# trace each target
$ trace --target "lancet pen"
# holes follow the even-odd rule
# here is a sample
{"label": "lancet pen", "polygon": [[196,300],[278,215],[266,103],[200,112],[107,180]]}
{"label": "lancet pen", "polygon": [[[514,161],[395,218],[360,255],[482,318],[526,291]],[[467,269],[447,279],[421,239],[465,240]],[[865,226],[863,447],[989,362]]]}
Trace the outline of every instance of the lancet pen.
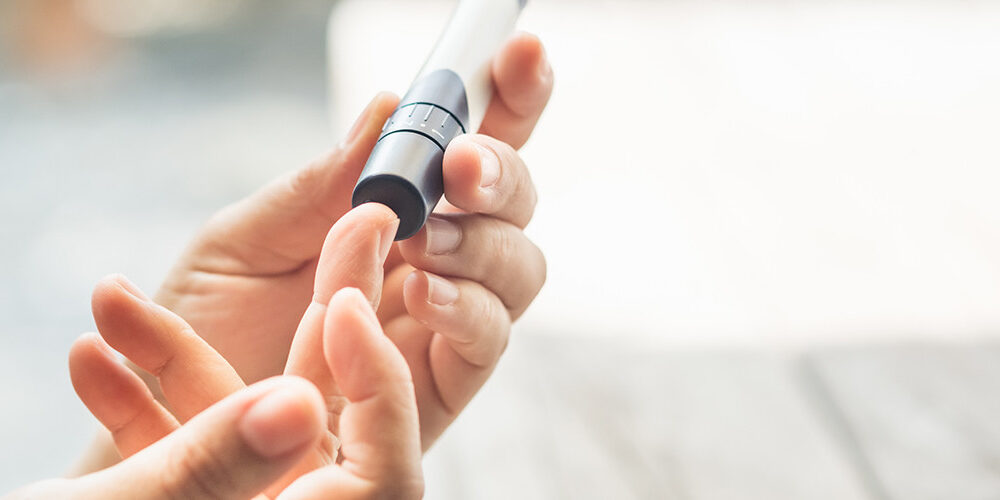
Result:
{"label": "lancet pen", "polygon": [[418,232],[443,194],[442,162],[445,149],[456,136],[465,133],[473,133],[478,129],[493,93],[490,65],[491,59],[511,32],[527,0],[461,0],[432,52],[394,112],[386,122],[353,192],[352,201],[353,207],[371,201],[382,203],[394,211],[400,220],[395,240],[406,239]]}

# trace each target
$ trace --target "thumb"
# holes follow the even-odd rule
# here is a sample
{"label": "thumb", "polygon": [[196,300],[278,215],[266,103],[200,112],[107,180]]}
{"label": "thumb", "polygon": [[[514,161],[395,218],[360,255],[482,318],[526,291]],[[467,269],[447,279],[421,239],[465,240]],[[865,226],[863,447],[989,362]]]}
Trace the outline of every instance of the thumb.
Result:
{"label": "thumb", "polygon": [[298,377],[281,376],[260,382],[227,397],[193,418],[173,433],[115,466],[79,479],[93,487],[89,491],[102,492],[102,498],[121,499],[183,498],[188,499],[250,498],[259,493],[289,470],[314,446],[326,425],[326,415],[320,395],[313,385]]}
{"label": "thumb", "polygon": [[334,222],[351,209],[351,193],[386,120],[395,108],[398,98],[388,93],[380,93],[367,106],[342,144],[327,157],[289,175],[279,178],[252,195],[220,211],[206,225],[190,253],[206,259],[218,272],[256,274],[279,274],[300,268],[302,264],[318,256],[325,236]]}

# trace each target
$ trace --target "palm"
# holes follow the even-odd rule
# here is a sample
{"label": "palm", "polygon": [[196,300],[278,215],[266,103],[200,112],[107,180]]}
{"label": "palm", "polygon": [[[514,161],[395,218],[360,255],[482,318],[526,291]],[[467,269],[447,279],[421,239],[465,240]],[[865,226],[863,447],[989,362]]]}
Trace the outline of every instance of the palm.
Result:
{"label": "palm", "polygon": [[217,272],[194,271],[187,268],[176,268],[156,296],[157,302],[174,311],[183,318],[229,361],[248,384],[282,372],[296,327],[310,300],[315,270],[314,264],[281,275],[259,276],[234,275]]}

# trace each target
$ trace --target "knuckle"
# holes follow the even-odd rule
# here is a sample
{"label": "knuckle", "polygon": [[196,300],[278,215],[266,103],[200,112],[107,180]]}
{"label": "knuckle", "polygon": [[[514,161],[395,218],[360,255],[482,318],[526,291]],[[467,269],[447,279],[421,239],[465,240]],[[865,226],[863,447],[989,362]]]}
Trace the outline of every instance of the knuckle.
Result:
{"label": "knuckle", "polygon": [[476,320],[473,326],[488,324],[492,324],[496,322],[498,309],[502,308],[498,305],[499,299],[491,300],[489,293],[485,293],[481,299],[476,301],[476,305],[473,307],[475,315],[468,316],[470,319],[475,318],[482,318],[482,321]]}
{"label": "knuckle", "polygon": [[511,310],[511,316],[512,320],[519,318],[528,308],[538,295],[543,287],[547,279],[547,262],[544,255],[540,249],[535,243],[528,240],[527,243],[533,256],[529,261],[521,287],[522,293],[519,294],[517,302]]}
{"label": "knuckle", "polygon": [[492,227],[490,232],[493,234],[492,248],[494,265],[501,265],[506,266],[517,261],[518,249],[518,245],[511,231],[504,225],[498,222],[493,222]]}
{"label": "knuckle", "polygon": [[160,487],[166,499],[220,499],[227,498],[229,492],[236,491],[236,479],[218,456],[196,441],[189,446],[172,451],[164,467]]}
{"label": "knuckle", "polygon": [[510,144],[493,139],[490,144],[490,148],[495,152],[502,166],[502,173],[504,177],[507,177],[510,188],[510,194],[514,193],[521,185],[524,174],[524,170],[517,152],[509,145]]}
{"label": "knuckle", "polygon": [[311,200],[315,198],[318,187],[321,182],[321,175],[322,171],[319,164],[311,164],[287,176],[284,181],[286,190],[292,195],[292,199],[307,200]]}
{"label": "knuckle", "polygon": [[481,367],[488,367],[494,365],[498,360],[501,354],[509,332],[510,321],[508,312],[498,299],[483,298],[476,307],[478,315],[474,316],[483,319],[468,327],[471,332],[470,344],[466,346],[466,360],[473,365]]}
{"label": "knuckle", "polygon": [[537,206],[538,202],[538,195],[537,190],[529,174],[525,176],[524,182],[526,186],[526,201],[525,201],[527,216],[526,215],[525,225],[530,221]]}
{"label": "knuckle", "polygon": [[414,500],[423,498],[425,489],[423,477],[420,474],[406,473],[404,478],[393,481],[380,481],[371,483],[371,488],[364,497],[375,500]]}
{"label": "knuckle", "polygon": [[512,210],[512,217],[518,225],[526,225],[530,220],[534,212],[538,199],[537,192],[533,180],[527,167],[517,152],[509,145],[505,143],[500,143],[499,155],[504,165],[505,173],[510,176],[509,186],[503,196],[503,204],[510,207],[506,210]]}
{"label": "knuckle", "polygon": [[[333,216],[336,211],[336,206],[344,205],[342,201],[334,203],[329,193],[333,185],[335,166],[340,162],[340,150],[336,150],[325,158],[311,163],[283,178],[284,189],[288,196],[282,196],[283,199],[292,200],[300,206],[322,218],[333,221],[338,218]],[[350,208],[349,204],[344,210]]]}
{"label": "knuckle", "polygon": [[493,365],[498,361],[503,352],[509,338],[511,326],[511,319],[509,311],[500,304],[498,299],[496,302],[490,301],[491,316],[488,316],[493,320],[489,323],[493,326],[483,344],[486,346],[485,361],[488,365]]}
{"label": "knuckle", "polygon": [[530,242],[533,248],[538,257],[537,260],[539,269],[536,274],[537,278],[535,289],[535,296],[538,293],[547,281],[547,260],[542,250],[534,242]]}
{"label": "knuckle", "polygon": [[[523,269],[521,257],[522,251],[521,242],[514,231],[508,226],[498,224],[496,230],[492,231],[494,235],[492,244],[493,254],[493,264],[488,272],[492,275],[497,282],[496,286],[498,290],[517,288],[523,277],[521,276]],[[507,273],[495,273],[494,269],[507,269]],[[506,304],[509,308],[512,304]]]}
{"label": "knuckle", "polygon": [[510,164],[516,164],[517,162],[518,154],[512,146],[506,142],[490,137],[489,139],[490,143],[489,145],[498,155],[503,162]]}

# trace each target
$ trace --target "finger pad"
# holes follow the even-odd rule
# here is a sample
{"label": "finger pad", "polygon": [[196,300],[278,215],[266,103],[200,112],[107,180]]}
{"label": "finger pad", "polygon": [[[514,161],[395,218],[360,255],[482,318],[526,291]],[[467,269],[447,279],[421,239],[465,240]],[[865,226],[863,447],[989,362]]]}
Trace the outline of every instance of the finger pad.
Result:
{"label": "finger pad", "polygon": [[326,303],[337,290],[346,287],[354,287],[360,289],[369,300],[374,300],[380,284],[383,269],[379,254],[383,229],[397,219],[395,213],[386,206],[375,203],[367,203],[352,210],[334,224],[326,238],[317,269],[315,286],[314,301]]}
{"label": "finger pad", "polygon": [[498,56],[494,68],[494,77],[498,92],[508,107],[520,116],[529,116],[537,113],[542,104],[546,101],[551,90],[551,80],[546,73],[540,70],[546,56],[542,44],[536,36],[526,33],[519,33],[510,39]]}

